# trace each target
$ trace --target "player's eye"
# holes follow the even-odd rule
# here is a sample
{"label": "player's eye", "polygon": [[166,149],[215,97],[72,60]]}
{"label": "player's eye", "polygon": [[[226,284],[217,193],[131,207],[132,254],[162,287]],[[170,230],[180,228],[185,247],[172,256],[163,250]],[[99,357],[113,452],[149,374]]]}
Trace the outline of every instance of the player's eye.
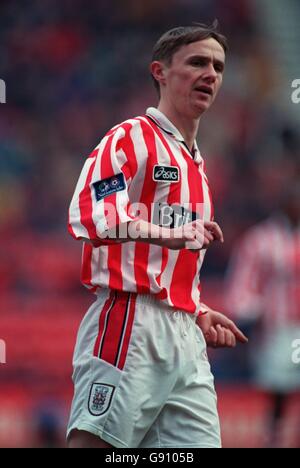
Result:
{"label": "player's eye", "polygon": [[206,60],[202,59],[199,59],[191,61],[191,65],[196,67],[201,66],[205,66],[206,64]]}
{"label": "player's eye", "polygon": [[215,68],[215,70],[219,73],[223,73],[224,69],[224,66],[221,64],[216,64],[214,68]]}

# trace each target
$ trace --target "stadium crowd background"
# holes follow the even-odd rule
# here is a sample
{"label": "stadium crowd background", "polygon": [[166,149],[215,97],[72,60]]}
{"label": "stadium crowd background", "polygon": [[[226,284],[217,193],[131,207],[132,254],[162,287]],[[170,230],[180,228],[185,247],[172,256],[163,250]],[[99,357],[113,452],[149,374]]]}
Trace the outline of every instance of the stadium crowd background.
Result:
{"label": "stadium crowd background", "polygon": [[[71,356],[78,324],[92,298],[79,283],[80,247],[67,234],[66,227],[68,206],[83,161],[110,127],[129,117],[140,114],[157,100],[147,69],[153,44],[165,29],[198,21],[210,22],[217,17],[230,45],[223,89],[213,108],[200,126],[199,145],[205,158],[216,205],[216,219],[224,230],[226,242],[222,247],[214,247],[208,254],[203,280],[204,296],[208,303],[223,310],[226,296],[223,280],[233,246],[244,231],[272,211],[285,186],[294,178],[300,177],[299,136],[291,102],[285,102],[283,97],[291,88],[291,82],[281,73],[280,58],[272,53],[272,35],[268,35],[256,0],[150,0],[92,0],[2,1],[0,7],[0,78],[6,81],[8,102],[0,107],[0,336],[7,344],[7,365],[0,365],[0,446],[63,445],[63,431],[71,395]],[[240,348],[235,351],[219,351],[212,354],[221,400],[225,444],[241,446],[261,445],[261,433],[268,403],[247,384],[249,378],[244,354]]]}

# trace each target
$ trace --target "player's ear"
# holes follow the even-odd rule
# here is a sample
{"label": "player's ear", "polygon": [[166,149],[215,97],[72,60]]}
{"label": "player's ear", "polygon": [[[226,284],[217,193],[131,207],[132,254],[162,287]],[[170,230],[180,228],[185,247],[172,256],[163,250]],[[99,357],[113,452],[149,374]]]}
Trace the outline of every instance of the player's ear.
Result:
{"label": "player's ear", "polygon": [[161,84],[165,84],[166,82],[166,68],[165,64],[159,61],[153,61],[150,65],[150,71],[155,80],[159,82]]}

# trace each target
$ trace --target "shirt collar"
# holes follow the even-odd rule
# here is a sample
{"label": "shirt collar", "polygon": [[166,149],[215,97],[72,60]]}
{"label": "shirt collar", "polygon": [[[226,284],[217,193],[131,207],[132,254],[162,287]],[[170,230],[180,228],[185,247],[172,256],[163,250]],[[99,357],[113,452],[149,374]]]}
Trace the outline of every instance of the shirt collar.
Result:
{"label": "shirt collar", "polygon": [[[151,107],[146,110],[146,115],[152,119],[156,124],[160,128],[168,134],[172,136],[178,141],[185,144],[184,138],[177,128],[173,124],[163,113],[156,108]],[[200,153],[196,140],[195,140],[193,147],[194,153],[193,157],[187,147],[186,148],[189,154],[194,160],[197,164],[203,164],[203,159]]]}

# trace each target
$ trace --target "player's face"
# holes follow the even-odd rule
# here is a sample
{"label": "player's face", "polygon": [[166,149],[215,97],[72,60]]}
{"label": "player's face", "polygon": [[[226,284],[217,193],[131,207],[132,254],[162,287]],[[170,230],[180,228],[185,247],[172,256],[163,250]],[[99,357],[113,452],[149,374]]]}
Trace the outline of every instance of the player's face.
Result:
{"label": "player's face", "polygon": [[191,118],[198,118],[211,106],[217,95],[222,83],[223,75],[225,64],[225,52],[221,45],[213,38],[208,39],[196,42],[183,46],[175,53],[169,66],[165,66],[164,73],[165,80],[163,92],[168,104],[175,108],[177,112]]}

